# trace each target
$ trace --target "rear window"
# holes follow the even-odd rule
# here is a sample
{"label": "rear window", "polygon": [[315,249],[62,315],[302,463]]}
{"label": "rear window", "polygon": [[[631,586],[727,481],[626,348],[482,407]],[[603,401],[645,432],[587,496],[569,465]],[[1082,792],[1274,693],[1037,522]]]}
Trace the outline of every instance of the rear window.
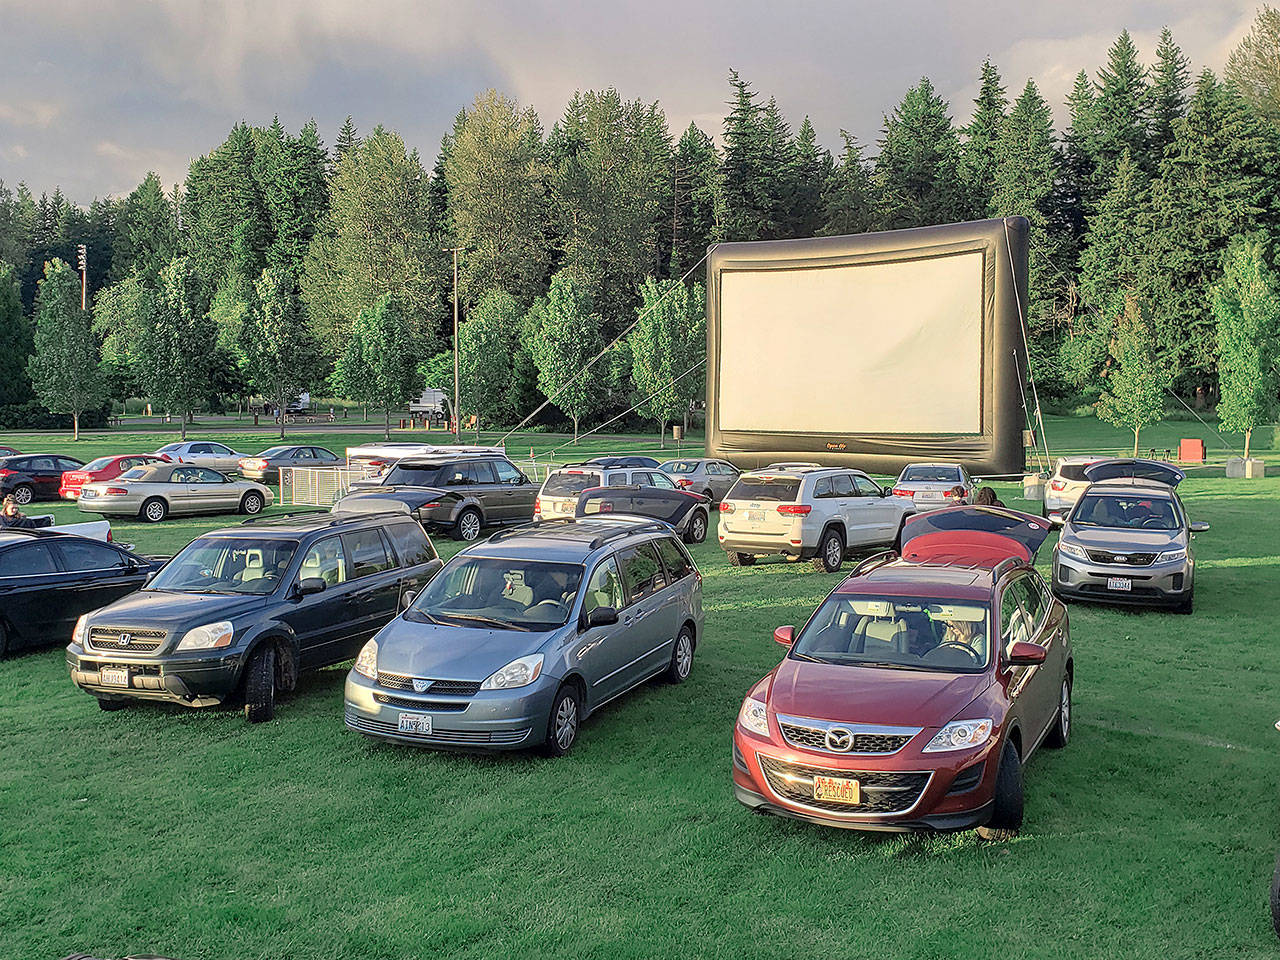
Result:
{"label": "rear window", "polygon": [[575,472],[559,472],[551,474],[546,481],[542,491],[543,494],[555,496],[575,496],[586,489],[601,485],[600,474],[595,472]]}
{"label": "rear window", "polygon": [[389,485],[398,484],[420,486],[437,486],[440,482],[441,466],[416,466],[396,464],[385,475],[383,483]]}
{"label": "rear window", "polygon": [[1060,467],[1058,472],[1061,477],[1067,480],[1074,481],[1087,481],[1084,471],[1090,464],[1065,464]]}
{"label": "rear window", "polygon": [[792,502],[796,500],[800,486],[800,480],[796,478],[778,477],[746,476],[739,478],[726,496],[727,500],[744,500]]}
{"label": "rear window", "polygon": [[82,468],[85,472],[93,472],[101,470],[105,468],[111,463],[114,458],[110,457],[104,457],[93,460]]}
{"label": "rear window", "polygon": [[960,481],[960,474],[958,468],[941,466],[912,466],[905,469],[901,478],[901,482],[935,482],[956,483]]}
{"label": "rear window", "polygon": [[121,474],[121,479],[139,479],[148,476],[150,472],[150,467],[135,467]]}
{"label": "rear window", "polygon": [[698,468],[698,461],[694,460],[678,460],[674,461],[669,461],[661,465],[660,469],[665,473],[678,475],[685,474],[692,474],[696,472]]}

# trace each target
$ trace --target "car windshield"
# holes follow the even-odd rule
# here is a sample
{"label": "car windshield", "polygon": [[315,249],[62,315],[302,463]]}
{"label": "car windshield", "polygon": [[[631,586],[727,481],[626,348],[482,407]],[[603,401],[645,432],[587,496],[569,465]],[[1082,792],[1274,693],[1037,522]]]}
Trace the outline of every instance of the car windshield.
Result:
{"label": "car windshield", "polygon": [[725,498],[730,500],[779,501],[795,501],[801,483],[797,478],[754,476],[739,477]]}
{"label": "car windshield", "polygon": [[552,473],[545,482],[542,493],[551,496],[575,496],[583,490],[601,485],[601,478],[599,474],[594,472],[572,471]]}
{"label": "car windshield", "polygon": [[405,615],[408,620],[461,626],[532,631],[547,631],[563,625],[568,621],[584,571],[582,565],[525,560],[460,556],[449,562],[422,591]]}
{"label": "car windshield", "polygon": [[832,595],[817,610],[795,640],[789,655],[798,659],[838,665],[883,667],[953,673],[979,672],[986,667],[990,659],[989,618],[986,605],[944,599]]}
{"label": "car windshield", "polygon": [[692,474],[697,472],[699,462],[695,460],[674,460],[663,463],[659,468],[664,473],[677,475],[684,474]]}
{"label": "car windshield", "polygon": [[393,485],[434,486],[439,485],[441,469],[438,465],[419,466],[405,465],[397,463],[383,476],[382,482],[387,485]]}
{"label": "car windshield", "polygon": [[907,467],[900,478],[900,482],[933,482],[956,483],[960,482],[960,473],[956,467],[920,465]]}
{"label": "car windshield", "polygon": [[1143,495],[1096,494],[1087,494],[1081,498],[1071,516],[1071,523],[1076,525],[1120,529],[1143,529],[1169,531],[1177,530],[1181,526],[1177,511],[1171,500]]}
{"label": "car windshield", "polygon": [[112,457],[101,457],[90,462],[80,469],[85,472],[94,472],[106,468],[115,459]]}
{"label": "car windshield", "polygon": [[190,593],[229,594],[270,594],[279,585],[299,545],[296,540],[219,536],[204,536],[193,541],[180,551],[152,580],[146,589]]}
{"label": "car windshield", "polygon": [[176,442],[174,443],[167,444],[159,448],[159,452],[171,452],[179,450],[186,446],[181,442]]}

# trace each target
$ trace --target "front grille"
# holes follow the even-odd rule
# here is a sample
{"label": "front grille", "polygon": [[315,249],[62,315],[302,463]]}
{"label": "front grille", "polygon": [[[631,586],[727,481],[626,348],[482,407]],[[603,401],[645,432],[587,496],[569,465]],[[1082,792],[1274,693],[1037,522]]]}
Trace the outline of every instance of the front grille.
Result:
{"label": "front grille", "polygon": [[[441,695],[474,696],[480,689],[480,682],[434,679],[428,681],[430,686],[419,692]],[[410,676],[379,671],[378,676],[378,685],[392,689],[414,691],[414,679],[421,681],[427,678],[415,678]]]}
{"label": "front grille", "polygon": [[468,703],[455,701],[444,702],[438,701],[420,701],[387,694],[375,693],[374,698],[377,702],[395,707],[430,712],[457,712],[467,709]]}
{"label": "front grille", "polygon": [[787,723],[779,723],[785,738],[791,745],[832,752],[842,752],[868,754],[892,753],[902,748],[912,737],[905,735],[894,735],[859,733],[853,735],[852,744],[848,751],[830,751],[826,744],[826,730]]}
{"label": "front grille", "polygon": [[1100,564],[1121,564],[1129,566],[1147,566],[1154,562],[1156,554],[1152,553],[1121,553],[1097,550],[1088,550],[1088,556],[1092,562]]}
{"label": "front grille", "polygon": [[[852,815],[885,815],[901,813],[911,809],[918,801],[932,774],[925,772],[863,771],[824,768],[792,763],[758,754],[758,760],[770,787],[775,794],[795,804],[819,810]],[[816,775],[858,780],[864,800],[858,805],[813,799],[812,778]]]}
{"label": "front grille", "polygon": [[436,729],[429,735],[408,734],[400,732],[397,724],[363,717],[348,711],[346,718],[347,725],[358,731],[375,735],[406,738],[429,744],[434,743],[464,745],[516,745],[528,739],[532,728],[492,731],[471,731]]}
{"label": "front grille", "polygon": [[153,652],[160,647],[167,635],[164,630],[105,627],[90,627],[89,636],[89,646],[93,649],[146,653]]}

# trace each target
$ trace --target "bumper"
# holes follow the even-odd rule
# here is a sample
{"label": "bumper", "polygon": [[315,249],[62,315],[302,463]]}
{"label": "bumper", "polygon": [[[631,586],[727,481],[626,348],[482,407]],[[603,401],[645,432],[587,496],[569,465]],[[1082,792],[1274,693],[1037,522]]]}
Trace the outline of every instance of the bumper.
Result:
{"label": "bumper", "polygon": [[[86,652],[76,643],[67,648],[66,659],[72,680],[79,688],[96,697],[106,699],[134,698],[170,702],[196,707],[220,703],[238,689],[244,654],[232,653],[217,657],[132,656],[110,652]],[[129,686],[101,683],[102,666],[127,667]]]}
{"label": "bumper", "polygon": [[[968,830],[988,822],[993,809],[996,765],[991,756],[996,740],[966,755],[933,759],[910,745],[894,754],[865,755],[833,754],[797,750],[758,739],[736,727],[733,736],[733,783],[736,800],[757,812],[797,819],[824,826],[858,830],[892,832],[942,832]],[[824,804],[803,795],[813,787],[808,771],[860,780],[863,797],[860,805]],[[922,785],[903,788],[911,782]]]}
{"label": "bumper", "polygon": [[242,469],[238,470],[240,476],[244,479],[267,484],[275,484],[279,482],[280,478],[279,468],[272,467],[263,469]]}
{"label": "bumper", "polygon": [[77,507],[83,512],[95,513],[103,515],[135,517],[140,513],[142,500],[132,497],[97,497],[87,500],[82,497],[77,500]]}
{"label": "bumper", "polygon": [[795,538],[788,534],[766,535],[753,535],[729,532],[718,535],[721,548],[730,553],[741,553],[755,555],[779,555],[806,558],[813,556],[814,546],[807,547],[802,542],[795,542]]}
{"label": "bumper", "polygon": [[1045,515],[1051,512],[1058,512],[1066,515],[1074,506],[1079,495],[1055,494],[1046,487],[1044,502],[1044,509]]}
{"label": "bumper", "polygon": [[78,501],[81,490],[80,486],[68,487],[64,486],[59,488],[59,497],[64,500],[71,501]]}
{"label": "bumper", "polygon": [[[482,691],[472,696],[421,694],[381,686],[353,670],[348,673],[344,691],[344,721],[349,729],[377,739],[439,749],[486,750],[512,750],[529,748],[544,742],[551,703],[560,681],[545,674],[529,687],[513,691]],[[401,714],[429,715],[431,719],[431,734],[400,731],[399,723]]]}
{"label": "bumper", "polygon": [[[1096,564],[1071,557],[1054,550],[1052,580],[1054,592],[1060,596],[1089,601],[1125,605],[1178,605],[1191,596],[1194,588],[1194,563],[1186,561],[1138,566],[1111,564]],[[1131,581],[1131,590],[1113,590],[1107,586],[1110,578],[1122,578]]]}

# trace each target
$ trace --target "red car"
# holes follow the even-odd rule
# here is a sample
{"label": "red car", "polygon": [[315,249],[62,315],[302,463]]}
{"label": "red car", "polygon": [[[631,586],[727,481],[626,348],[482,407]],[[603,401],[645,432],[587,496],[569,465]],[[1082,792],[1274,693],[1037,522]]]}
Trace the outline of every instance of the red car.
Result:
{"label": "red car", "polygon": [[997,840],[1016,834],[1023,817],[1023,766],[1039,745],[1064,746],[1070,735],[1073,664],[1067,612],[1032,566],[1032,557],[1050,530],[1045,520],[1002,508],[959,505],[906,518],[899,536],[899,551],[867,559],[831,593],[797,633],[791,626],[777,627],[774,638],[790,648],[781,663],[748,692],[733,732],[733,780],[736,798],[755,810],[837,827],[898,831],[950,831],[977,828],[983,836]]}
{"label": "red car", "polygon": [[59,495],[62,499],[77,501],[84,484],[114,479],[132,468],[164,461],[160,457],[149,454],[138,454],[98,458],[78,469],[62,473]]}

